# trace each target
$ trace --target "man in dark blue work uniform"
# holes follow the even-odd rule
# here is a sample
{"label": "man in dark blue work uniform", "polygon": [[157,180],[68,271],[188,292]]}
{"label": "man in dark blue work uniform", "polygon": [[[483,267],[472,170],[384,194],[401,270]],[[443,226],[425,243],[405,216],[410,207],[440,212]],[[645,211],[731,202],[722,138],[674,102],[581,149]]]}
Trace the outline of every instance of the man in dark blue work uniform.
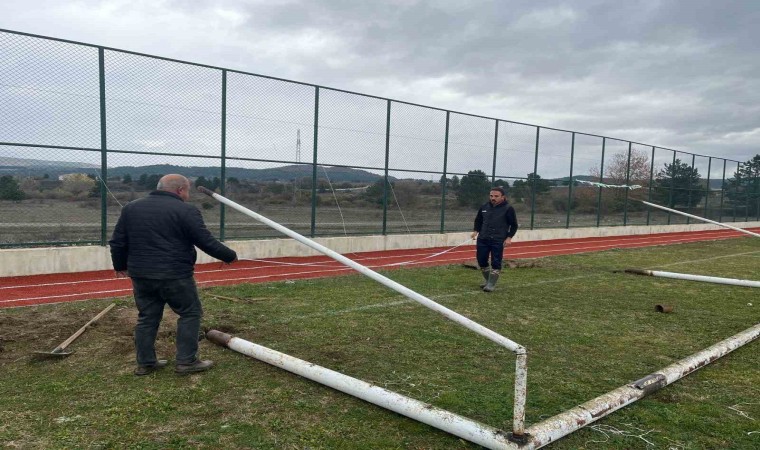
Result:
{"label": "man in dark blue work uniform", "polygon": [[493,292],[498,281],[502,265],[503,251],[505,246],[509,245],[518,229],[518,225],[514,208],[507,202],[503,188],[499,187],[492,187],[489,194],[489,202],[480,207],[474,223],[473,240],[477,237],[476,252],[477,261],[485,281],[480,287],[486,292]]}
{"label": "man in dark blue work uniform", "polygon": [[129,276],[132,281],[135,302],[138,310],[138,318],[134,336],[135,340],[137,367],[133,373],[138,376],[147,375],[165,366],[168,361],[156,359],[155,342],[166,303],[178,315],[176,339],[176,360],[175,373],[184,374],[206,371],[213,366],[212,361],[198,359],[198,339],[202,314],[202,308],[193,275],[197,255],[196,246],[209,255],[230,264],[237,259],[236,253],[213,237],[205,225],[199,209],[188,203],[191,182],[183,175],[171,174],[163,177],[158,182],[157,189],[144,198],[131,202],[124,207],[115,228],[110,244],[113,266],[118,277]]}

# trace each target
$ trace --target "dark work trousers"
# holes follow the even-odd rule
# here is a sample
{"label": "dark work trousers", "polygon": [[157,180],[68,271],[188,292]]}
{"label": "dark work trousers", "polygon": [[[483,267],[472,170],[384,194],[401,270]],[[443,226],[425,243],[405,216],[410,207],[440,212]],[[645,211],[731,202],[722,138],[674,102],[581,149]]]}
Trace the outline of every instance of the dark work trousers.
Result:
{"label": "dark work trousers", "polygon": [[135,301],[139,313],[135,333],[136,360],[139,366],[152,366],[156,364],[155,343],[159,326],[162,319],[165,305],[168,304],[173,311],[180,316],[177,322],[176,341],[176,364],[191,364],[197,359],[200,322],[203,313],[194,278],[190,277],[184,279],[168,280],[137,278],[132,278],[133,289]]}
{"label": "dark work trousers", "polygon": [[478,264],[481,268],[485,268],[489,266],[489,254],[491,259],[491,266],[492,270],[501,270],[502,264],[504,245],[504,240],[484,239],[478,238],[476,244],[476,256]]}

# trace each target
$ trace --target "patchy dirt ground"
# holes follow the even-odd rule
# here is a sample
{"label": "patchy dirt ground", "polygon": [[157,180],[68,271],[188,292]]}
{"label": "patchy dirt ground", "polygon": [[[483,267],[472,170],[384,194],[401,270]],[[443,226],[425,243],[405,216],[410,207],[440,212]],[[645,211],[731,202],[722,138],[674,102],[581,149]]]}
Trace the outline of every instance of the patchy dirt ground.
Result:
{"label": "patchy dirt ground", "polygon": [[[89,301],[76,304],[64,305],[45,305],[33,307],[10,309],[0,311],[0,365],[27,360],[32,361],[41,359],[33,353],[39,351],[50,352],[59,345],[111,303],[105,301]],[[93,354],[109,358],[134,359],[133,331],[137,318],[137,311],[131,300],[119,300],[114,308],[93,324],[67,348],[75,353],[67,358],[73,358],[77,353]],[[172,355],[174,351],[174,339],[177,315],[167,308],[160,328],[156,343],[156,351],[161,355]]]}

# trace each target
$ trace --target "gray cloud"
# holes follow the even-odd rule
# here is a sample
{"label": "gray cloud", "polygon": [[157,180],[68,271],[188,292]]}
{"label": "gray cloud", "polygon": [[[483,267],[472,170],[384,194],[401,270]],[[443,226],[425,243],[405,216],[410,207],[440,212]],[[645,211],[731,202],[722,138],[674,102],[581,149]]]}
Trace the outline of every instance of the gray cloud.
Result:
{"label": "gray cloud", "polygon": [[745,161],[760,151],[760,126],[757,121],[760,98],[760,52],[756,44],[760,39],[760,4],[754,1],[645,1],[623,2],[591,1],[389,1],[242,1],[180,0],[159,2],[137,1],[23,2],[14,0],[5,2],[6,13],[0,20],[0,27],[89,42],[319,84],[482,115],[604,135]]}

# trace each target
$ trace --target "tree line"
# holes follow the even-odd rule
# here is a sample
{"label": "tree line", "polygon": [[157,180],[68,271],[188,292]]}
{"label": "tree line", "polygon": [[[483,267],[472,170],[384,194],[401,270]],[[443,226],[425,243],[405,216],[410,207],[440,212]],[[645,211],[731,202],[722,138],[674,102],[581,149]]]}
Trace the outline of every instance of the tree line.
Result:
{"label": "tree line", "polygon": [[[597,208],[597,197],[594,189],[576,190],[577,194],[570,198],[557,195],[552,199],[550,194],[552,188],[572,185],[574,190],[579,185],[577,180],[548,180],[535,173],[528,173],[524,179],[513,180],[511,185],[507,180],[497,179],[493,181],[481,170],[473,170],[462,176],[441,177],[438,183],[404,180],[389,181],[390,189],[386,192],[382,178],[367,187],[359,197],[371,203],[381,204],[386,195],[396,196],[394,200],[402,206],[415,206],[423,195],[439,195],[442,188],[453,194],[459,207],[476,208],[487,200],[490,188],[495,185],[504,188],[511,202],[532,205],[535,198],[536,205],[546,204],[555,210],[578,209],[584,206],[590,210]],[[698,169],[676,158],[672,163],[666,163],[652,177],[652,201],[673,208],[694,208],[702,202],[709,191]],[[76,199],[99,196],[102,183],[95,174],[72,174],[59,181],[44,177],[34,180],[6,175],[0,177],[0,200],[23,201],[34,190],[43,191],[42,185],[55,185],[58,190]],[[756,215],[760,210],[760,153],[739,166],[738,170],[722,186],[729,204],[747,204],[747,214]],[[634,150],[628,155],[621,153],[613,156],[603,175],[598,168],[592,168],[585,179],[600,179],[609,184],[649,184],[650,174],[649,157],[645,152]],[[246,180],[242,181],[230,176],[226,184],[228,190],[253,193],[265,191],[295,198],[300,186],[311,186],[311,178],[294,181],[291,194],[287,194],[285,185],[278,182],[257,182],[253,185]],[[603,198],[603,207],[608,211],[622,211],[624,205],[630,210],[644,207],[637,202],[629,202],[624,189],[608,189]],[[143,174],[135,179],[128,173],[119,180],[131,189],[153,190],[163,174]],[[194,182],[194,186],[203,186],[211,190],[218,190],[221,186],[221,178],[200,176]],[[318,193],[326,193],[330,187],[326,180],[318,179]],[[342,188],[355,188],[351,183],[341,183]],[[114,190],[113,180],[109,180],[109,184]]]}

